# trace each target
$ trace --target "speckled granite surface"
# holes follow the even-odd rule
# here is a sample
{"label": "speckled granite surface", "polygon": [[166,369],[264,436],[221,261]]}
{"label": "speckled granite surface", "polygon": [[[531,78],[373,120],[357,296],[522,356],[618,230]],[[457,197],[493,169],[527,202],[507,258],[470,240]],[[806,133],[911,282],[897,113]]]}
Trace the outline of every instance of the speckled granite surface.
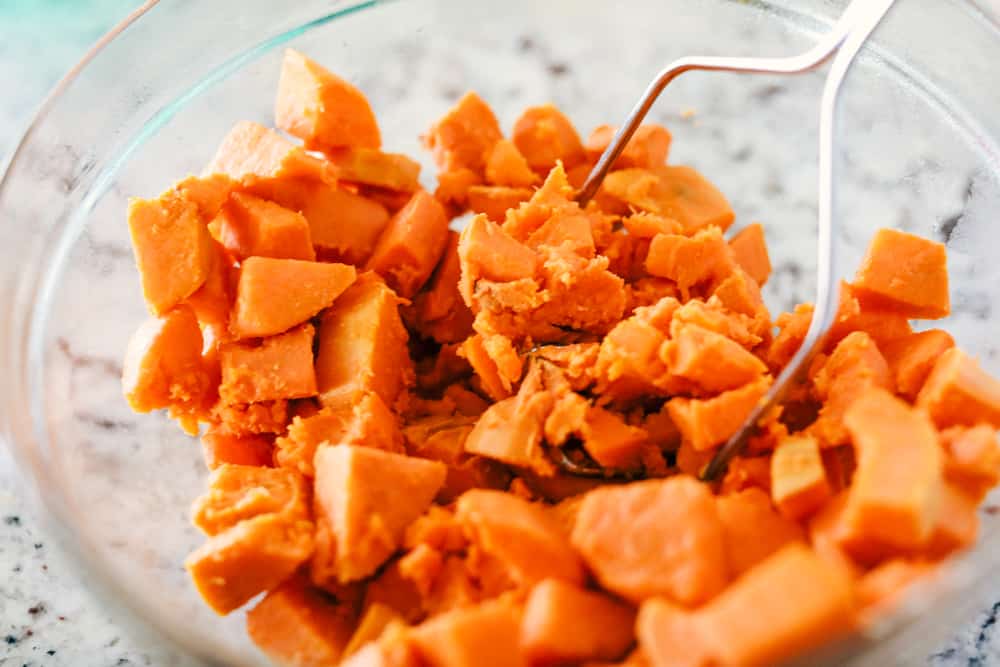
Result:
{"label": "speckled granite surface", "polygon": [[[25,500],[18,476],[6,451],[0,446],[0,667],[27,665],[111,666],[116,665],[185,665],[194,664],[159,640],[122,627],[90,590],[90,585],[53,545]],[[49,86],[108,25],[136,4],[130,0],[107,0],[73,3],[55,1],[9,0],[0,3],[0,90],[16,92],[0,97],[0,155],[12,148],[16,134]],[[745,98],[777,118],[808,117],[781,85],[762,81],[743,96],[744,90],[729,96],[721,86],[713,99],[720,123],[683,119],[680,108],[661,108],[659,120],[674,125],[689,123],[689,132],[699,134],[697,146],[713,148],[712,156],[702,157],[707,173],[718,173],[722,163],[755,163],[767,166],[743,180],[735,180],[725,189],[735,201],[746,202],[740,213],[749,219],[766,213],[771,219],[811,213],[812,184],[810,171],[798,183],[782,168],[803,156],[782,152],[783,146],[725,134],[725,114],[741,114]],[[526,81],[523,88],[507,87],[496,82],[489,98],[505,97],[507,106],[527,105],[539,91],[554,90],[557,97],[579,96],[572,83],[573,63],[587,51],[583,45],[577,54],[550,54],[539,37],[524,33],[493,44],[500,63],[505,49],[538,58],[537,72],[517,74]],[[370,83],[379,101],[402,99],[411,87],[427,84],[439,107],[459,94],[465,84],[461,67],[449,67],[433,49],[419,53],[414,44],[404,43],[399,47],[412,56],[411,67]],[[954,629],[952,637],[921,663],[942,667],[1000,665],[1000,629],[996,628],[1000,602],[985,607],[970,625]],[[66,346],[63,359],[82,385],[91,377],[117,374],[116,363]],[[935,168],[933,162],[898,165],[887,155],[872,159],[871,171],[855,185],[862,190],[879,189],[878,174],[912,170],[915,177]],[[956,176],[958,188],[943,175],[941,192],[930,192],[945,213],[963,210],[963,193],[975,186],[976,174]],[[97,435],[115,433],[122,443],[132,447],[128,423],[114,421],[115,415],[100,411],[75,415]],[[776,267],[790,291],[771,291],[772,304],[783,308],[801,288],[803,270],[798,263],[778,260]],[[907,211],[926,203],[909,192],[898,198],[886,194],[884,208],[901,227],[908,225]],[[101,263],[129,262],[128,253],[115,245],[103,245],[97,231],[89,246]],[[432,81],[419,78],[428,71],[443,73]],[[982,310],[974,301],[964,306],[973,314]],[[609,94],[627,95],[609,82]],[[791,242],[778,240],[777,250],[786,250]],[[638,50],[623,49],[627,61]],[[776,131],[764,119],[762,129]],[[812,131],[810,121],[803,123],[804,131]],[[1000,582],[994,599],[1000,600]]]}

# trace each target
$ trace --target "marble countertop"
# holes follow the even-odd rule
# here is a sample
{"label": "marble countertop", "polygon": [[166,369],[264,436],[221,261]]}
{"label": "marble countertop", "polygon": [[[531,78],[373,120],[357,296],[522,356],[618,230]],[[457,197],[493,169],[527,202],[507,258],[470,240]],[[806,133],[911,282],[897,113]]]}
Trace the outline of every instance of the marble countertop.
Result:
{"label": "marble countertop", "polygon": [[[121,619],[90,592],[88,583],[55,545],[25,497],[24,489],[9,453],[0,442],[0,667],[69,665],[73,667],[143,665],[194,665],[191,659],[177,653],[168,643],[121,624]],[[138,4],[138,0],[92,0],[72,4],[55,0],[13,0],[0,4],[0,89],[9,92],[0,97],[0,156],[12,150],[20,131],[47,90],[90,44],[116,20]],[[986,606],[967,626],[954,628],[951,637],[921,663],[937,667],[1000,666],[1000,628],[996,627],[1000,609],[1000,584],[996,585],[996,603]],[[736,138],[729,138],[730,145],[718,154],[746,161],[754,147]],[[782,97],[781,86],[762,86],[757,101],[764,105]],[[554,60],[545,67],[551,77],[563,76],[570,65]],[[773,179],[755,185],[776,197],[784,192]],[[757,147],[757,159],[782,159]],[[529,38],[521,38],[518,49],[535,49]],[[777,267],[793,274],[801,270],[796,264]],[[773,295],[785,300],[786,294]]]}

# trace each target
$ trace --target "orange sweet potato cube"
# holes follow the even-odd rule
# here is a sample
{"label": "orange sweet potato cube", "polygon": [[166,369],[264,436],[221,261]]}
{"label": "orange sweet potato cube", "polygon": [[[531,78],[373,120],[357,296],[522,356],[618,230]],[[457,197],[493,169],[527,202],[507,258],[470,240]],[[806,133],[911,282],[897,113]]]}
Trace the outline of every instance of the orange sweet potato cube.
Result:
{"label": "orange sweet potato cube", "polygon": [[937,319],[947,316],[950,311],[945,245],[908,233],[884,228],[875,233],[852,285],[861,295],[897,310],[910,318]]}
{"label": "orange sweet potato cube", "polygon": [[666,404],[670,416],[682,434],[682,440],[689,443],[697,451],[706,451],[723,443],[737,431],[758,402],[766,393],[770,384],[770,376],[765,376],[740,388],[727,391],[708,399],[673,398]]}
{"label": "orange sweet potato cube", "polygon": [[412,370],[407,347],[408,334],[403,326],[398,310],[399,299],[376,274],[366,273],[336,301],[333,307],[324,315],[319,328],[319,346],[316,361],[317,384],[323,404],[334,406],[348,400],[360,392],[371,391],[379,395],[386,406],[394,407],[411,380]]}
{"label": "orange sweet potato cube", "polygon": [[314,476],[313,459],[318,448],[324,444],[347,444],[370,447],[387,451],[400,453],[404,451],[403,436],[396,417],[374,392],[365,392],[353,398],[352,403],[345,402],[335,408],[324,407],[315,414],[303,417],[296,417],[289,426],[287,434],[276,441],[275,461],[280,465],[296,469],[310,477]]}
{"label": "orange sweet potato cube", "polygon": [[560,160],[567,170],[584,161],[585,157],[584,149],[578,134],[568,118],[552,104],[527,108],[515,122],[512,137],[514,143],[531,168],[545,174]]}
{"label": "orange sweet potato cube", "polygon": [[750,570],[789,543],[804,541],[804,532],[798,524],[778,514],[765,492],[759,488],[751,487],[741,491],[720,496],[716,500],[719,519],[723,527],[727,558],[731,574],[736,577]]}
{"label": "orange sweet potato cube", "polygon": [[509,282],[534,276],[539,263],[538,258],[532,250],[512,237],[498,225],[481,214],[471,220],[460,235],[458,250],[461,268],[460,291],[466,303],[472,306],[474,283],[480,279],[501,282]]}
{"label": "orange sweet potato cube", "polygon": [[129,203],[128,222],[132,244],[146,302],[151,312],[156,315],[163,315],[201,287],[208,276],[212,260],[212,240],[195,204],[171,192],[156,200],[131,199]]}
{"label": "orange sweet potato cube", "polygon": [[527,663],[519,648],[519,641],[521,622],[521,610],[507,599],[495,599],[471,607],[461,608],[436,616],[413,629],[408,635],[422,664],[444,667],[527,667]]}
{"label": "orange sweet potato cube", "polygon": [[864,572],[855,559],[856,555],[873,562],[885,557],[884,548],[880,545],[868,545],[853,543],[844,520],[849,499],[848,491],[844,490],[833,497],[814,515],[809,519],[807,525],[810,545],[816,554],[828,564],[837,568],[850,579],[856,579]]}
{"label": "orange sweet potato cube", "polygon": [[279,399],[301,398],[316,395],[317,389],[312,347],[315,330],[311,324],[305,324],[280,335],[264,339],[259,345],[236,343],[224,344],[220,350],[222,381],[219,392],[222,399],[228,403],[248,403]]}
{"label": "orange sweet potato cube", "polygon": [[218,535],[246,520],[265,515],[279,515],[290,522],[310,516],[308,487],[303,476],[292,470],[236,464],[223,464],[210,474],[208,492],[196,500],[192,509],[192,523],[209,536]]}
{"label": "orange sweet potato cube", "polygon": [[483,180],[482,176],[474,171],[465,167],[441,172],[437,176],[438,185],[434,193],[435,198],[448,208],[453,215],[463,212],[468,206],[467,190],[472,186],[482,184]]}
{"label": "orange sweet potato cube", "polygon": [[518,395],[500,400],[489,407],[480,417],[465,442],[464,448],[468,453],[486,457],[508,465],[529,468],[542,475],[551,475],[554,471],[554,466],[545,454],[542,445],[545,420],[552,407],[552,396],[546,391],[528,391],[523,388],[531,382],[526,378]]}
{"label": "orange sweet potato cube", "polygon": [[202,220],[206,222],[213,219],[236,187],[237,183],[224,174],[214,174],[203,177],[190,176],[176,183],[172,189],[183,198],[195,204]]}
{"label": "orange sweet potato cube", "polygon": [[938,358],[946,351],[955,345],[954,340],[948,332],[940,329],[925,330],[895,340],[883,346],[883,352],[894,380],[897,392],[911,401],[915,399]]}
{"label": "orange sweet potato cube", "polygon": [[845,412],[844,422],[851,436],[857,455],[857,467],[850,490],[844,517],[845,526],[852,540],[873,542],[900,549],[920,549],[926,545],[936,525],[943,481],[943,456],[936,431],[929,418],[921,411],[916,410],[883,389],[871,388],[860,395]]}
{"label": "orange sweet potato cube", "polygon": [[447,243],[443,255],[425,289],[415,297],[412,308],[414,320],[412,326],[423,335],[443,344],[457,343],[466,339],[472,334],[473,315],[469,307],[465,304],[459,291],[459,283],[461,276],[461,265],[458,252],[459,234],[449,230]]}
{"label": "orange sweet potato cube", "polygon": [[955,425],[971,426],[981,422],[989,423],[995,428],[1000,428],[1000,382],[983,371],[976,360],[957,348],[951,348],[940,355],[917,397],[916,404],[928,412],[938,427],[943,428]]}
{"label": "orange sweet potato cube", "polygon": [[630,425],[618,414],[597,406],[589,406],[581,430],[581,435],[584,449],[599,464],[604,467],[626,469],[634,469],[641,466],[641,459],[644,448],[649,439],[645,430]]}
{"label": "orange sweet potato cube", "polygon": [[[666,160],[671,142],[671,134],[665,127],[655,124],[643,124],[637,129],[613,165],[613,169],[636,168],[650,168],[663,165]],[[589,159],[596,162],[611,143],[618,129],[617,127],[609,125],[600,125],[593,130],[585,144],[585,149]]]}
{"label": "orange sweet potato cube", "polygon": [[303,140],[307,149],[323,151],[343,147],[358,147],[378,149],[381,143],[380,132],[369,102],[361,91],[345,80],[335,75],[304,55],[292,49],[286,49],[284,56],[275,105],[275,123],[281,129]]}
{"label": "orange sweet potato cube", "polygon": [[447,245],[448,235],[448,216],[439,202],[423,189],[416,192],[407,204],[394,215],[380,237],[367,264],[367,269],[374,271],[383,277],[388,285],[404,298],[412,298],[430,277]]}
{"label": "orange sweet potato cube", "polygon": [[211,538],[187,557],[185,564],[199,592],[207,604],[219,614],[224,615],[240,607],[258,594],[273,589],[290,576],[309,558],[313,550],[313,523],[306,518],[270,513],[259,515],[241,522]]}
{"label": "orange sweet potato cube", "polygon": [[457,500],[455,517],[463,526],[472,543],[484,552],[498,560],[515,583],[529,586],[549,577],[581,585],[585,578],[583,563],[544,506],[536,504],[504,492],[485,489],[473,489],[465,493]]}
{"label": "orange sweet potato cube", "polygon": [[526,188],[537,184],[540,180],[539,176],[533,171],[524,157],[513,142],[504,138],[495,143],[490,151],[486,162],[485,173],[486,180],[489,184],[497,186],[507,186],[513,188]]}
{"label": "orange sweet potato cube", "polygon": [[771,494],[775,504],[784,516],[794,520],[799,520],[820,508],[832,494],[831,486],[828,481],[818,442],[814,437],[796,435],[787,437],[777,445],[771,460]]}
{"label": "orange sweet potato cube", "polygon": [[336,169],[326,161],[308,154],[302,147],[296,146],[273,130],[251,121],[241,121],[235,125],[223,140],[211,162],[204,169],[203,176],[222,174],[247,186],[272,179],[301,178],[331,183],[336,183]]}
{"label": "orange sweet potato cube", "polygon": [[520,634],[520,646],[527,659],[533,664],[555,664],[574,663],[591,660],[616,660],[622,658],[634,641],[633,627],[636,614],[632,608],[601,593],[590,592],[559,579],[545,579],[532,589],[525,605]]}
{"label": "orange sweet potato cube", "polygon": [[505,219],[508,210],[517,208],[521,204],[530,200],[533,192],[530,188],[487,185],[473,185],[468,188],[467,193],[468,206],[474,213],[483,214],[490,220],[497,223],[502,223]]}
{"label": "orange sweet potato cube", "polygon": [[311,239],[309,224],[305,217],[298,213],[271,202],[249,195],[235,192],[217,218],[219,242],[235,257],[241,260],[251,256],[258,256],[315,261],[315,253]]}
{"label": "orange sweet potato cube", "polygon": [[137,412],[147,412],[167,407],[172,416],[180,418],[183,428],[193,435],[197,435],[197,424],[191,420],[205,417],[216,396],[219,382],[217,365],[202,356],[203,343],[197,320],[189,309],[182,307],[171,311],[163,318],[147,320],[130,338],[123,365],[122,380],[123,392],[131,408]]}
{"label": "orange sweet potato cube", "polygon": [[349,265],[262,257],[249,257],[241,266],[234,312],[230,324],[231,332],[238,338],[270,336],[280,333],[311,318],[330,305],[356,280],[356,270]]}
{"label": "orange sweet potato cube", "polygon": [[766,283],[770,275],[772,268],[765,240],[763,224],[754,223],[742,229],[730,239],[729,245],[732,250],[736,262],[761,286]]}
{"label": "orange sweet potato cube", "polygon": [[334,602],[329,596],[311,586],[304,577],[294,576],[270,592],[247,613],[247,632],[258,648],[277,664],[293,667],[322,667],[339,664],[357,623],[357,619],[350,604]]}
{"label": "orange sweet potato cube", "polygon": [[470,91],[459,100],[454,107],[431,127],[424,139],[425,145],[432,151],[435,160],[441,171],[450,171],[465,168],[482,175],[488,152],[496,142],[503,138],[498,122],[492,110],[475,92]]}
{"label": "orange sweet potato cube", "polygon": [[252,466],[271,466],[273,459],[273,446],[269,439],[259,435],[238,435],[232,434],[221,428],[212,426],[201,437],[204,458],[207,466],[212,471],[225,464],[234,464]]}
{"label": "orange sweet potato cube", "polygon": [[997,430],[989,424],[980,424],[972,427],[955,426],[940,432],[945,454],[945,474],[948,479],[974,497],[980,499],[1000,481],[1000,443],[997,439]]}
{"label": "orange sweet potato cube", "polygon": [[339,179],[351,183],[386,190],[391,192],[410,193],[417,191],[420,187],[419,180],[420,164],[403,154],[389,153],[367,148],[339,149],[328,154],[331,161],[336,167]]}
{"label": "orange sweet potato cube", "polygon": [[337,581],[344,583],[360,580],[374,573],[401,544],[406,527],[427,509],[444,481],[447,469],[443,464],[371,448],[346,445],[327,445],[319,448],[315,456],[315,512],[317,524],[317,547],[311,570],[314,581]]}
{"label": "orange sweet potato cube", "polygon": [[978,536],[979,522],[977,497],[947,480],[942,486],[937,509],[937,519],[926,552],[932,559],[940,559],[958,550],[964,549],[974,544]]}
{"label": "orange sweet potato cube", "polygon": [[710,648],[701,636],[699,626],[695,614],[660,598],[655,598],[642,603],[635,626],[640,649],[633,654],[641,657],[622,663],[628,667],[712,667],[718,663]]}
{"label": "orange sweet potato cube", "polygon": [[785,547],[736,581],[715,599],[696,613],[699,636],[717,658],[718,664],[757,666],[775,665],[816,646],[844,635],[854,626],[854,607],[850,582],[841,570],[827,564],[808,548],[797,543]]}
{"label": "orange sweet potato cube", "polygon": [[818,437],[825,447],[847,444],[849,437],[844,421],[844,415],[854,401],[869,387],[878,387],[888,390],[893,388],[893,383],[888,365],[871,336],[862,331],[856,331],[843,338],[814,377],[814,394],[824,402],[817,421],[809,427],[810,432]]}
{"label": "orange sweet potato cube", "polygon": [[693,324],[685,324],[677,328],[668,347],[667,365],[671,373],[691,381],[706,392],[717,393],[738,388],[756,380],[767,372],[767,368],[762,361],[738,343],[720,334]]}
{"label": "orange sweet potato cube", "polygon": [[390,215],[382,204],[354,192],[325,183],[299,178],[265,182],[257,184],[248,189],[258,196],[275,202],[304,216],[309,224],[311,241],[321,258],[357,265],[364,263],[371,254],[379,237],[389,221]]}
{"label": "orange sweet potato cube", "polygon": [[691,237],[675,234],[659,234],[651,240],[645,266],[650,275],[667,278],[675,281],[683,294],[695,285],[724,278],[731,273],[735,265],[732,254],[719,229],[714,227],[698,231]]}
{"label": "orange sweet potato cube", "polygon": [[228,324],[234,301],[238,275],[238,267],[235,260],[222,245],[213,239],[211,243],[211,260],[207,277],[203,285],[183,302],[192,309],[201,324],[211,331],[216,340],[228,337]]}
{"label": "orange sweet potato cube", "polygon": [[603,186],[608,195],[637,209],[669,217],[681,223],[688,235],[715,225],[724,231],[732,224],[736,216],[724,195],[692,168],[685,166],[659,166],[651,169],[624,169],[610,173],[605,180]]}
{"label": "orange sweet potato cube", "polygon": [[572,542],[602,587],[636,603],[651,597],[662,596],[684,605],[697,605],[711,599],[724,588],[729,578],[724,531],[718,515],[715,500],[707,486],[690,477],[678,476],[667,479],[634,482],[625,486],[604,486],[588,493],[580,508],[572,534]]}
{"label": "orange sweet potato cube", "polygon": [[378,603],[374,603],[367,607],[359,620],[356,628],[343,652],[345,659],[355,654],[363,647],[371,642],[376,642],[391,627],[400,627],[405,626],[405,619],[397,612],[389,606]]}

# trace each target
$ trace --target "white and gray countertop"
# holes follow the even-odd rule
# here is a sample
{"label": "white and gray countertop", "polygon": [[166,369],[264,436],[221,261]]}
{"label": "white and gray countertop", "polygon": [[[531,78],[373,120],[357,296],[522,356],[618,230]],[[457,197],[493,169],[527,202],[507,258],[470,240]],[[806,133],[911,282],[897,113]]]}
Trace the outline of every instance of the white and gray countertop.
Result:
{"label": "white and gray countertop", "polygon": [[[123,627],[91,592],[79,569],[67,560],[42,527],[42,519],[27,502],[24,487],[7,449],[0,445],[0,667],[69,665],[74,667],[144,665],[194,665],[165,642]],[[135,0],[92,0],[69,3],[58,0],[8,0],[0,2],[0,90],[6,91],[0,98],[0,155],[5,155],[14,147],[17,136],[48,89],[111,24],[139,3]],[[968,626],[954,628],[951,637],[922,663],[939,667],[1000,666],[1000,630],[996,623],[1000,608],[1000,587],[998,583],[994,604],[986,606]],[[554,63],[548,69],[550,76],[563,76],[566,64]],[[738,156],[746,150],[741,144],[730,146],[727,154]],[[766,88],[762,95],[780,94],[780,88]],[[801,270],[795,264],[782,267],[793,273]]]}

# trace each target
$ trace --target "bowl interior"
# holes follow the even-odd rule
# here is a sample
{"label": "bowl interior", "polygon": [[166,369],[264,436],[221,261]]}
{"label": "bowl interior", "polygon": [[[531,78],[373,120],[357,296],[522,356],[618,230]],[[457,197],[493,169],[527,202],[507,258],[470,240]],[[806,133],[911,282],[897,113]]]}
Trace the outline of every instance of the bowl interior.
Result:
{"label": "bowl interior", "polygon": [[[321,2],[304,2],[295,15],[317,20],[300,28],[264,4],[239,18],[238,37],[217,36],[223,43],[203,64],[195,47],[212,27],[193,21],[179,48],[169,43],[177,33],[154,30],[195,9],[156,6],[107,54],[92,62],[86,89],[70,91],[100,106],[99,83],[112,86],[129,47],[138,53],[144,29],[165,53],[138,60],[123,84],[135,107],[122,134],[81,138],[83,142],[109,142],[63,226],[49,231],[47,260],[33,269],[43,276],[40,297],[26,306],[31,322],[32,382],[23,399],[31,416],[36,444],[47,471],[41,494],[60,498],[61,512],[79,546],[152,622],[193,651],[226,664],[264,664],[245,637],[242,612],[220,620],[200,602],[181,564],[203,538],[189,525],[189,504],[202,491],[205,475],[199,445],[161,415],[133,416],[120,394],[120,361],[130,334],[146,316],[124,222],[128,196],[153,197],[185,174],[199,173],[232,123],[248,118],[269,125],[283,45],[301,50],[362,87],[381,121],[385,147],[420,158],[424,186],[433,188],[435,170],[418,136],[466,90],[475,89],[493,106],[506,131],[525,106],[551,101],[567,112],[583,135],[600,122],[619,123],[649,79],[670,60],[691,53],[782,55],[807,48],[838,8],[825,1],[777,4],[632,0],[626,3],[508,0],[502,4],[411,0],[359,7]],[[978,112],[891,47],[891,35],[909,18],[900,6],[852,74],[844,92],[838,225],[839,269],[849,279],[874,229],[888,225],[948,242],[955,313],[943,325],[993,373],[1000,373],[995,309],[1000,303],[1000,262],[990,261],[991,214],[1000,202],[995,137]],[[764,293],[775,314],[812,298],[816,207],[816,126],[822,72],[790,78],[693,73],[672,84],[648,118],[669,127],[674,136],[670,161],[698,167],[729,197],[737,213],[737,226],[763,221],[776,270]],[[161,71],[168,64],[178,69],[170,88],[156,89],[142,74],[144,66]]]}

